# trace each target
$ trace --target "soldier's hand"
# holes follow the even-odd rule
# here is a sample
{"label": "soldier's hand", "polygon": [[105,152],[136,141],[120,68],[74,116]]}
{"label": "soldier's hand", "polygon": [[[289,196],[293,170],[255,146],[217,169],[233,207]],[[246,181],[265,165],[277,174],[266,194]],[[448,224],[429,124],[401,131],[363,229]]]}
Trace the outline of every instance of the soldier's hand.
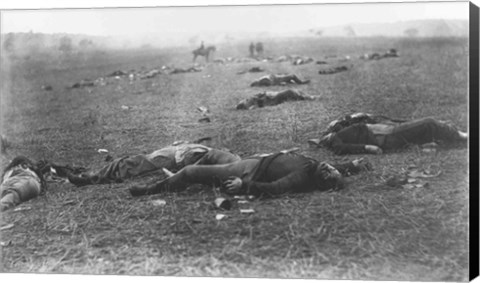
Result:
{"label": "soldier's hand", "polygon": [[322,162],[320,165],[321,173],[323,178],[326,179],[337,179],[341,178],[341,173],[335,168],[329,164],[325,162]]}
{"label": "soldier's hand", "polygon": [[225,181],[224,184],[225,188],[227,189],[227,193],[231,194],[235,194],[240,192],[242,187],[242,180],[238,177],[231,177]]}

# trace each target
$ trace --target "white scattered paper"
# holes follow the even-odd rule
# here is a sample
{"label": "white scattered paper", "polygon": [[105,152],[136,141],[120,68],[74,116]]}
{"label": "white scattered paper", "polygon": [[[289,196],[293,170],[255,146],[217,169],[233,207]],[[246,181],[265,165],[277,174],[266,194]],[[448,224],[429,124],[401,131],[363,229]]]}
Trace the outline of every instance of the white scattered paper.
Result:
{"label": "white scattered paper", "polygon": [[245,214],[252,214],[256,212],[252,209],[240,209],[240,213]]}
{"label": "white scattered paper", "polygon": [[164,206],[166,205],[166,201],[162,199],[157,199],[159,200],[153,200],[151,201],[152,205],[157,206]]}
{"label": "white scattered paper", "polygon": [[25,206],[21,206],[23,207],[18,207],[13,210],[15,212],[22,211],[31,210],[31,207]]}
{"label": "white scattered paper", "polygon": [[12,224],[8,224],[2,227],[0,227],[0,231],[10,229],[14,227],[14,226],[13,222]]}
{"label": "white scattered paper", "polygon": [[226,215],[222,214],[216,214],[216,218],[215,216],[216,220],[218,220],[219,221],[226,217]]}

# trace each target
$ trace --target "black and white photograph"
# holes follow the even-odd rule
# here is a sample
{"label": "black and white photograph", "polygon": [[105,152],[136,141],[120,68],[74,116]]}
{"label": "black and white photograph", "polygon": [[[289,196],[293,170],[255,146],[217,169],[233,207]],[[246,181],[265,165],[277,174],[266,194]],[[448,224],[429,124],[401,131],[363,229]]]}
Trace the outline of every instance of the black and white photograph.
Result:
{"label": "black and white photograph", "polygon": [[471,48],[471,9],[479,9],[468,1],[370,2],[317,3],[271,2],[221,4],[166,1],[145,6],[130,0],[130,5],[111,5],[0,8],[0,274],[128,275],[133,276],[183,277],[467,282],[470,278],[470,122],[471,58]]}

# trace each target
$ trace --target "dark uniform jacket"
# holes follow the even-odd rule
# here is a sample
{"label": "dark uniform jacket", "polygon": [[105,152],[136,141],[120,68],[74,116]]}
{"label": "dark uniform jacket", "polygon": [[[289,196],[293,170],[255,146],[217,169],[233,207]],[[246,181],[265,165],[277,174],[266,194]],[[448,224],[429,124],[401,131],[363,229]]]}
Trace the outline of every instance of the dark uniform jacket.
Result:
{"label": "dark uniform jacket", "polygon": [[[330,180],[324,180],[314,177],[319,161],[294,153],[277,153],[266,157],[262,157],[256,168],[249,174],[242,179],[242,192],[246,194],[257,195],[278,195],[286,193],[293,193],[306,192],[316,190],[327,190],[336,185],[336,180],[333,184]],[[356,169],[350,161],[349,163],[333,165],[338,171],[344,175],[351,173],[356,173]]]}

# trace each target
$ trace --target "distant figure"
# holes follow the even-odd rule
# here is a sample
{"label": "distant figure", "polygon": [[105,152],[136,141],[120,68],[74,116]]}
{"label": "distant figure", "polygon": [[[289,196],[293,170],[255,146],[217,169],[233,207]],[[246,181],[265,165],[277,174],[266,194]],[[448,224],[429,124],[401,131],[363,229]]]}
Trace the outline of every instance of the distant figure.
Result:
{"label": "distant figure", "polygon": [[249,46],[249,53],[251,58],[255,57],[255,45],[252,41]]}
{"label": "distant figure", "polygon": [[198,56],[204,56],[207,63],[209,61],[209,57],[211,52],[216,51],[216,47],[212,45],[205,48],[203,45],[203,41],[201,47],[197,49],[192,52],[194,56],[193,58],[193,62],[195,62],[195,61]]}
{"label": "distant figure", "polygon": [[264,76],[258,79],[251,83],[250,87],[261,86],[272,86],[276,85],[297,84],[306,84],[310,82],[310,80],[306,80],[304,81],[300,79],[294,74],[286,74],[284,75],[280,74],[274,75],[276,74],[269,74],[271,75]]}
{"label": "distant figure", "polygon": [[257,57],[263,57],[264,47],[262,42],[257,42],[255,46],[255,50],[257,54]]}
{"label": "distant figure", "polygon": [[205,42],[201,41],[200,49],[204,49],[204,43]]}
{"label": "distant figure", "polygon": [[313,100],[315,99],[315,97],[307,95],[300,91],[296,90],[288,89],[288,90],[277,92],[267,92],[259,93],[250,98],[242,100],[236,107],[237,110],[248,110],[256,108],[261,108],[267,106],[272,106],[280,104],[287,101]]}

